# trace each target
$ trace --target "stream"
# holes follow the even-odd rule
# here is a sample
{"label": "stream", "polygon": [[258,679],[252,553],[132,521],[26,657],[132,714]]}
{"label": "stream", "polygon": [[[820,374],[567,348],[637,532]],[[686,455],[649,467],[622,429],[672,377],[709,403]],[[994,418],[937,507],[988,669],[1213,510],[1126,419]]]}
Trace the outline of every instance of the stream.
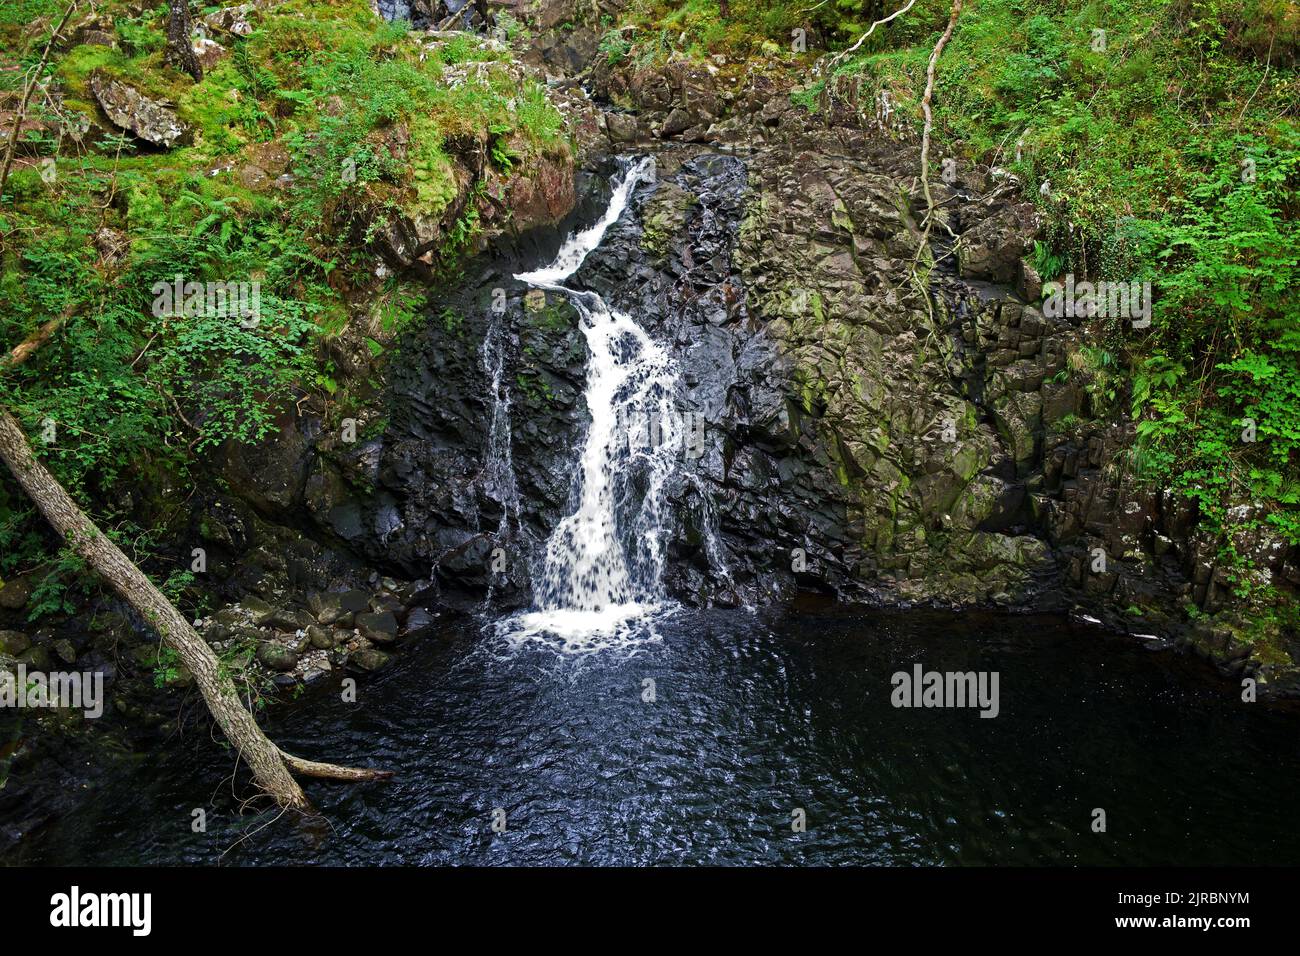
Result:
{"label": "stream", "polygon": [[[308,792],[324,816],[314,827],[239,812],[236,797],[252,793],[243,775],[232,787],[230,754],[201,733],[175,739],[140,759],[94,756],[75,810],[27,836],[7,862],[31,864],[657,864],[1199,864],[1300,863],[1300,834],[1292,824],[1288,796],[1300,783],[1294,714],[1242,703],[1200,663],[1167,651],[1153,652],[1059,618],[917,612],[762,612],[734,610],[671,614],[657,623],[658,638],[623,651],[570,655],[533,642],[515,646],[473,620],[448,623],[361,687],[357,703],[344,703],[335,687],[316,687],[263,722],[274,739],[293,752],[396,770],[394,781],[360,786],[308,783]],[[1000,714],[989,720],[968,709],[898,709],[890,704],[890,674],[917,663],[936,669],[989,669],[1000,673]],[[1108,832],[1091,832],[1092,809],[1106,809]],[[207,833],[191,832],[193,809],[207,809]],[[795,808],[806,811],[806,833],[791,830]],[[496,809],[505,810],[505,832],[492,831]]]}

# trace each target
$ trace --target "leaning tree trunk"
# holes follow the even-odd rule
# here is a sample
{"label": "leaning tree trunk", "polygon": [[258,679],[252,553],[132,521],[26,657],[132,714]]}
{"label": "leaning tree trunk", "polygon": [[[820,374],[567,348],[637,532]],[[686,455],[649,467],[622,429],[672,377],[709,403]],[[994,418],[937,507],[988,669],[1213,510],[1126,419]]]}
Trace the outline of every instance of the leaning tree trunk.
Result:
{"label": "leaning tree trunk", "polygon": [[174,650],[195,679],[208,707],[224,733],[248,762],[259,784],[283,807],[305,809],[308,805],[305,795],[291,775],[278,747],[265,736],[241,701],[230,677],[222,673],[215,655],[189,623],[145,575],[88,518],[43,465],[34,458],[21,427],[9,412],[0,408],[0,457],[55,530],[160,634],[165,645]]}
{"label": "leaning tree trunk", "polygon": [[161,637],[194,676],[207,705],[222,730],[250,766],[258,784],[284,808],[309,810],[308,800],[290,772],[335,780],[358,781],[385,779],[392,775],[387,771],[347,767],[307,760],[284,752],[267,738],[241,701],[231,678],[223,673],[214,654],[190,624],[145,575],[91,521],[44,466],[34,458],[22,428],[8,411],[0,407],[0,457],[55,530],[122,596]]}
{"label": "leaning tree trunk", "polygon": [[192,27],[191,14],[188,0],[169,0],[169,14],[167,22],[166,62],[187,73],[197,82],[203,80],[203,69],[193,49],[191,38]]}
{"label": "leaning tree trunk", "polygon": [[[4,462],[50,524],[147,622],[194,676],[207,705],[222,730],[250,766],[258,784],[284,808],[306,810],[311,806],[290,771],[306,776],[349,781],[383,780],[393,776],[389,771],[339,766],[300,758],[281,750],[265,736],[241,701],[231,678],[222,672],[215,655],[191,625],[139,569],[86,516],[47,469],[36,460],[17,420],[0,404],[0,461]],[[0,171],[0,196],[12,164],[17,130],[21,128],[35,83],[43,71],[53,45],[78,4],[73,1],[55,29],[18,107]],[[72,316],[76,306],[71,306],[11,351],[0,355],[0,373],[22,364]],[[198,80],[203,74],[189,42],[190,16],[186,0],[170,0],[172,15],[168,25],[169,51],[178,34],[194,68],[190,73]]]}

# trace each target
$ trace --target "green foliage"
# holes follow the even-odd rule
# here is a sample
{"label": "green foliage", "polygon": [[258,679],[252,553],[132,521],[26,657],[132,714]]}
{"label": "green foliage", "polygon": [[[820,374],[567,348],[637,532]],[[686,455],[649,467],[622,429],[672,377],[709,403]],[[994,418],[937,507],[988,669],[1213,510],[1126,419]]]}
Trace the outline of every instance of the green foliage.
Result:
{"label": "green foliage", "polygon": [[[1148,356],[1136,367],[1132,412],[1139,417],[1140,454],[1145,473],[1195,499],[1212,526],[1223,526],[1228,503],[1247,497],[1268,506],[1267,520],[1292,544],[1300,543],[1300,309],[1295,294],[1300,266],[1300,230],[1293,215],[1300,178],[1300,138],[1290,126],[1269,146],[1232,139],[1206,147],[1212,164],[1200,182],[1140,235],[1140,251],[1153,262],[1157,292]],[[1240,165],[1244,155],[1254,166]]]}
{"label": "green foliage", "polygon": [[181,665],[178,653],[169,647],[163,646],[157,650],[153,671],[153,678],[154,686],[160,689],[179,679],[181,675]]}
{"label": "green foliage", "polygon": [[601,38],[598,49],[610,66],[617,66],[629,58],[633,48],[632,41],[619,30],[608,30]]}
{"label": "green foliage", "polygon": [[[1227,518],[1230,505],[1243,500],[1263,502],[1268,521],[1289,543],[1300,543],[1297,515],[1300,319],[1296,299],[1300,239],[1295,220],[1300,147],[1294,113],[1298,86],[1295,68],[1299,22],[1287,5],[1269,0],[1146,0],[1066,5],[986,0],[967,5],[941,63],[935,101],[937,135],[980,161],[1008,166],[1022,178],[1048,224],[1031,260],[1044,280],[1072,271],[1081,278],[1152,281],[1155,297],[1152,327],[1144,333],[1109,326],[1077,355],[1076,369],[1093,399],[1094,411],[1106,412],[1127,392],[1140,439],[1134,458],[1142,476],[1195,500],[1209,529],[1241,530]],[[868,79],[867,91],[887,85],[903,116],[919,121],[918,101],[936,21],[931,4],[905,27],[892,23],[836,72]],[[929,22],[929,32],[909,43],[909,31]],[[1050,180],[1049,200],[1037,187]],[[1256,440],[1242,441],[1250,424]],[[1105,30],[1104,50],[1094,30]]]}
{"label": "green foliage", "polygon": [[72,614],[76,609],[75,597],[79,591],[83,597],[89,586],[88,568],[84,560],[69,547],[65,546],[34,586],[27,608],[28,621],[33,622],[49,614]]}
{"label": "green foliage", "polygon": [[[485,138],[494,167],[507,172],[548,151],[567,151],[563,119],[536,81],[518,82],[502,49],[467,33],[436,42],[375,18],[367,0],[287,0],[258,11],[248,38],[222,37],[228,52],[196,83],[163,63],[167,6],[110,2],[100,5],[116,26],[118,46],[84,45],[57,50],[49,68],[69,110],[96,115],[88,79],[99,69],[173,105],[194,133],[188,142],[166,151],[140,149],[130,137],[110,137],[100,149],[59,155],[57,181],[48,184],[29,165],[16,168],[0,201],[0,296],[0,341],[10,348],[52,317],[70,309],[73,317],[30,362],[0,378],[0,399],[35,437],[52,421],[57,440],[35,443],[37,453],[71,492],[104,527],[128,527],[133,507],[117,490],[125,481],[139,490],[193,485],[206,454],[222,443],[264,440],[281,411],[309,390],[337,391],[334,366],[322,357],[321,338],[341,332],[351,311],[345,296],[375,285],[374,259],[358,221],[382,225],[389,212],[437,217],[451,207],[460,189],[455,152]],[[261,314],[254,328],[220,314],[156,314],[150,289],[179,275],[187,281],[259,282]],[[45,561],[45,533],[18,488],[0,476],[0,574],[32,569]],[[0,13],[0,38],[34,64],[45,35],[31,22],[64,6],[18,0]],[[474,244],[480,184],[473,184],[469,202],[445,228],[441,258],[450,262]],[[390,279],[379,318],[389,334],[418,314],[423,300],[406,285]],[[96,239],[105,226],[127,237],[130,252],[112,267],[101,261]],[[18,73],[0,70],[0,90],[13,90]],[[60,600],[55,582],[49,583],[48,604]],[[246,175],[249,168],[266,170],[261,182]]]}

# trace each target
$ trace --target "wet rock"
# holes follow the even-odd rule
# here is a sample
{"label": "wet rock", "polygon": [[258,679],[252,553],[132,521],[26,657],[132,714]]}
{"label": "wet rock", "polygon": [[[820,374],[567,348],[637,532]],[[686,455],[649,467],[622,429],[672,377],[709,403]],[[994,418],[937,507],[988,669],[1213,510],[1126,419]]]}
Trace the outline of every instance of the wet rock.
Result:
{"label": "wet rock", "polygon": [[33,644],[26,634],[13,630],[0,630],[0,653],[12,657],[16,657],[30,648]]}
{"label": "wet rock", "polygon": [[371,610],[378,612],[389,611],[395,613],[400,613],[403,608],[403,602],[396,596],[392,594],[376,594],[370,600],[369,605]]}
{"label": "wet rock", "polygon": [[413,608],[408,613],[399,634],[404,637],[417,633],[433,625],[438,618],[425,608]]}
{"label": "wet rock", "polygon": [[265,641],[258,647],[256,656],[259,663],[270,670],[280,672],[292,671],[298,664],[298,654],[291,648],[282,644],[271,641]]}
{"label": "wet rock", "polygon": [[312,621],[311,617],[303,612],[290,608],[279,607],[274,609],[271,613],[259,621],[259,625],[288,630],[295,630],[300,627],[304,627]]}
{"label": "wet rock", "polygon": [[342,595],[338,592],[330,592],[328,593],[313,593],[308,596],[307,601],[308,607],[318,623],[324,625],[334,624],[345,612],[342,606]]}
{"label": "wet rock", "polygon": [[75,663],[77,659],[77,653],[71,642],[66,639],[59,639],[52,642],[51,646],[54,652],[62,662],[69,665]]}
{"label": "wet rock", "polygon": [[332,666],[328,658],[328,654],[323,650],[318,649],[305,653],[301,658],[297,667],[304,683],[313,683],[332,671]]}
{"label": "wet rock", "polygon": [[317,625],[312,625],[306,628],[306,635],[312,647],[327,650],[331,649],[336,645],[337,640],[333,632]]}
{"label": "wet rock", "polygon": [[31,595],[33,589],[31,583],[25,578],[14,578],[0,586],[0,607],[9,610],[20,610],[25,607]]}
{"label": "wet rock", "polygon": [[356,626],[363,636],[372,641],[379,643],[390,643],[396,639],[398,628],[398,623],[395,615],[389,611],[357,614],[355,620]]}
{"label": "wet rock", "polygon": [[253,595],[246,595],[239,604],[228,609],[226,615],[218,614],[218,620],[224,623],[234,623],[242,619],[249,620],[259,626],[269,623],[273,618],[282,613],[282,610]]}
{"label": "wet rock", "polygon": [[391,660],[391,654],[376,648],[366,648],[348,655],[348,665],[366,672],[377,671]]}
{"label": "wet rock", "polygon": [[149,98],[125,83],[111,79],[97,70],[90,78],[91,91],[104,113],[114,125],[151,144],[167,148],[177,144],[188,135],[189,129],[170,107]]}

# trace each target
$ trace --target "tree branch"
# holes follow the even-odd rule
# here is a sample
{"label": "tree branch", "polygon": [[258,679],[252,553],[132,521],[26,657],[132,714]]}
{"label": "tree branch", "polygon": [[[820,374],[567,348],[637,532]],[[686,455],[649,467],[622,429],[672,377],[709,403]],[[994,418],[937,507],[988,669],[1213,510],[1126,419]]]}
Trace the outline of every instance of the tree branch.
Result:
{"label": "tree branch", "polygon": [[872,23],[870,27],[852,46],[836,55],[832,58],[828,66],[832,67],[842,59],[854,53],[872,34],[877,27],[888,23],[910,10],[915,4],[916,0],[908,0],[907,4],[886,17]]}

